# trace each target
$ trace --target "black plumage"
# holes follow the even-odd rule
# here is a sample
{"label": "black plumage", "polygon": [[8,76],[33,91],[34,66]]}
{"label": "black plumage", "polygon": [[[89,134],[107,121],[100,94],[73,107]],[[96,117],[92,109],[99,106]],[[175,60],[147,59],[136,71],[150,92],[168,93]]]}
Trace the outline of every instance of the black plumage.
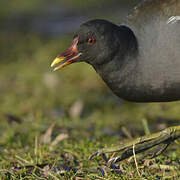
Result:
{"label": "black plumage", "polygon": [[[180,0],[146,0],[146,1],[134,9],[130,16],[121,24],[117,25],[105,20],[98,19],[89,21],[81,25],[75,36],[79,39],[76,48],[77,52],[82,53],[72,62],[77,62],[84,61],[92,65],[112,91],[118,96],[126,100],[138,102],[149,102],[172,101],[180,99],[180,19]],[[93,37],[93,44],[88,43],[89,38],[91,41]]]}

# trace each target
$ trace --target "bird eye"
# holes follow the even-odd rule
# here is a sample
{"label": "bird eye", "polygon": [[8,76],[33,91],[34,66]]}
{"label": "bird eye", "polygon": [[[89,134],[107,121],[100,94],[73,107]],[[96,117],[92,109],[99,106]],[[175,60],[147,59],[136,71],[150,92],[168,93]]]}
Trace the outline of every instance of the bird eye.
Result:
{"label": "bird eye", "polygon": [[88,39],[88,43],[89,45],[93,45],[94,44],[96,40],[92,37]]}

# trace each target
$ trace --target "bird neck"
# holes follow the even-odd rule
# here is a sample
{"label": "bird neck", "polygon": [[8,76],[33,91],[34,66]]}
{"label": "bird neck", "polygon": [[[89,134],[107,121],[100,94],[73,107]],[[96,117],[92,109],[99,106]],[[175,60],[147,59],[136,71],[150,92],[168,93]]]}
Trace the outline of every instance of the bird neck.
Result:
{"label": "bird neck", "polygon": [[134,30],[132,30],[128,27],[124,25],[120,25],[122,26],[119,26],[119,31],[118,36],[120,44],[119,45],[119,55],[121,55],[122,59],[120,60],[123,64],[124,62],[129,55],[136,56],[138,53],[138,42],[136,37],[133,31]]}
{"label": "bird neck", "polygon": [[114,57],[113,59],[102,65],[98,67],[95,67],[96,70],[101,77],[113,92],[119,96],[126,99],[126,93],[129,96],[130,85],[132,85],[135,80],[137,68],[138,58],[138,43],[136,38],[132,30],[126,26],[119,26],[119,32],[118,36],[119,40],[119,47],[118,51]]}

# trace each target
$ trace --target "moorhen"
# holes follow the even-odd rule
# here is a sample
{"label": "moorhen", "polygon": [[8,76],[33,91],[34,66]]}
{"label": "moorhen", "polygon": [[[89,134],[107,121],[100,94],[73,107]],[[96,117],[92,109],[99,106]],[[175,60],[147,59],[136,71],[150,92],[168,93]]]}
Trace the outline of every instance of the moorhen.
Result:
{"label": "moorhen", "polygon": [[[79,29],[75,34],[72,44],[67,50],[56,58],[51,65],[52,67],[58,64],[58,66],[53,70],[58,70],[71,63],[84,61],[93,66],[96,71],[101,77],[110,89],[119,97],[129,101],[138,102],[164,102],[180,100],[180,0],[146,0],[135,8],[132,13],[128,16],[124,22],[119,25],[117,25],[106,20],[99,19],[91,20],[82,24]],[[180,127],[176,126],[164,130],[158,133],[153,134],[150,136],[145,136],[134,141],[118,149],[106,150],[96,152],[94,155],[100,154],[104,152],[110,152],[126,150],[121,156],[112,160],[117,162],[133,154],[133,144],[135,144],[135,152],[137,153],[150,148],[161,143],[167,145],[160,151],[162,151],[168,146],[171,141],[180,137]]]}

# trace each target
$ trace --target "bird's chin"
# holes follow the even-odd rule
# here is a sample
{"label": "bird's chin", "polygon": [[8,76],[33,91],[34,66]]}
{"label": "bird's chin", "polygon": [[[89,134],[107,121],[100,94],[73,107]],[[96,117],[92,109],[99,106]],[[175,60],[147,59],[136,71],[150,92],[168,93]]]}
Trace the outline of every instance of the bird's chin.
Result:
{"label": "bird's chin", "polygon": [[76,36],[73,40],[71,46],[61,54],[57,57],[56,57],[54,61],[52,62],[51,67],[53,67],[58,64],[59,65],[55,67],[54,70],[55,71],[59,70],[66,66],[75,62],[77,62],[77,59],[83,54],[79,52],[78,53],[77,47],[78,41],[78,37]]}

